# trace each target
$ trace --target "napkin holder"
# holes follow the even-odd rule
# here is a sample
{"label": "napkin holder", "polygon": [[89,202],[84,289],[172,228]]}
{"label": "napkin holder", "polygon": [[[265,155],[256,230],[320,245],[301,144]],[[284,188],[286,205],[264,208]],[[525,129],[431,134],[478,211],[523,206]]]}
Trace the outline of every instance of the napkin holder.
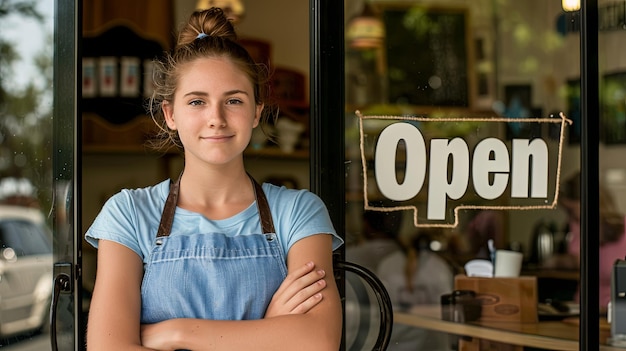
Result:
{"label": "napkin holder", "polygon": [[538,301],[537,282],[536,277],[524,276],[513,278],[496,277],[498,278],[468,277],[464,275],[455,276],[454,288],[457,290],[473,290],[476,294],[476,298],[482,306],[479,321],[492,322],[538,323],[537,303]]}
{"label": "napkin holder", "polygon": [[613,266],[611,285],[611,308],[609,317],[611,321],[611,334],[614,339],[622,341],[622,346],[626,345],[626,260],[616,260]]}

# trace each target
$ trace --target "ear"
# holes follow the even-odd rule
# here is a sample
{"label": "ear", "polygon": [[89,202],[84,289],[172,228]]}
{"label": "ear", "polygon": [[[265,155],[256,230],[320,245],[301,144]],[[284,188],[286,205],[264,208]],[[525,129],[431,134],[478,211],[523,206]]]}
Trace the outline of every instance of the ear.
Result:
{"label": "ear", "polygon": [[264,109],[264,104],[258,104],[260,105],[256,105],[255,112],[255,117],[253,121],[253,128],[256,128],[259,124],[263,109]]}
{"label": "ear", "polygon": [[175,130],[177,129],[173,115],[173,106],[171,102],[163,100],[162,105],[162,110],[164,117],[166,123],[170,129]]}

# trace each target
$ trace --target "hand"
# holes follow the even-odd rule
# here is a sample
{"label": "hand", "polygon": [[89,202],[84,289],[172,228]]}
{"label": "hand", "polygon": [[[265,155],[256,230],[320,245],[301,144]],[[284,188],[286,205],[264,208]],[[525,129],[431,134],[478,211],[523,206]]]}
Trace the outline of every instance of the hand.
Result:
{"label": "hand", "polygon": [[321,291],[326,287],[325,274],[324,270],[315,270],[315,265],[312,261],[303,266],[289,273],[279,288],[273,296],[265,314],[265,318],[269,318],[289,314],[303,314],[307,312],[321,301],[323,297]]}

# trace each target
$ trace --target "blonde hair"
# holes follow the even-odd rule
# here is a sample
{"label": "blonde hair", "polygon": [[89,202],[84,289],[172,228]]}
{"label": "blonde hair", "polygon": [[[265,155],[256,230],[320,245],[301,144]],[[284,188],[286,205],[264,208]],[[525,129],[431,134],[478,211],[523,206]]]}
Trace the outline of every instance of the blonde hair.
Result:
{"label": "blonde hair", "polygon": [[247,75],[253,86],[255,104],[260,105],[265,105],[262,121],[266,121],[272,113],[269,98],[269,72],[266,66],[255,62],[246,49],[237,43],[237,37],[234,27],[220,8],[212,8],[207,10],[193,12],[188,21],[180,30],[175,48],[170,52],[166,52],[163,58],[154,60],[153,82],[154,86],[153,94],[148,103],[147,108],[153,120],[160,130],[155,139],[151,141],[151,146],[159,150],[166,150],[174,146],[182,149],[183,147],[176,131],[168,128],[162,110],[163,102],[173,102],[180,76],[180,70],[182,66],[198,59],[219,57],[228,59]]}

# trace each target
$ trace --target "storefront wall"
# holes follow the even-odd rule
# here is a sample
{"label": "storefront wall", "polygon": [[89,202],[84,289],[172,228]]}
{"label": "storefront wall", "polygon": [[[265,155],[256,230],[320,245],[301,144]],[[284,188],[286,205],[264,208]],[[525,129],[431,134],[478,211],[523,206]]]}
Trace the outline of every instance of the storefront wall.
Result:
{"label": "storefront wall", "polygon": [[[521,310],[538,308],[538,321],[556,320],[562,323],[575,323],[589,312],[600,313],[599,325],[583,323],[582,328],[599,326],[599,336],[583,332],[580,347],[585,350],[588,337],[606,345],[611,332],[606,320],[613,262],[626,256],[622,226],[615,238],[607,239],[595,225],[613,211],[621,224],[626,210],[626,166],[622,156],[626,143],[626,50],[619,43],[624,41],[624,3],[598,1],[597,37],[585,38],[584,11],[565,11],[559,1],[459,0],[437,1],[344,1],[345,30],[345,219],[346,259],[374,271],[387,288],[396,312],[408,312],[427,305],[440,305],[441,296],[455,291],[455,277],[468,274],[464,264],[475,259],[493,261],[492,250],[511,250],[523,253],[522,278],[531,277],[537,284],[532,306],[522,305]],[[439,331],[407,326],[396,319],[389,350],[420,349],[453,349],[457,339]],[[520,162],[518,141],[545,145],[545,160],[536,154]],[[595,78],[599,87],[599,112],[594,112],[594,105],[584,99]],[[589,192],[580,196],[580,185],[570,180],[582,171],[583,184],[590,184]],[[568,310],[550,314],[545,303],[560,301]],[[581,216],[576,212],[577,202],[571,202],[571,183],[583,202]],[[581,43],[593,46],[597,41],[597,55],[581,52]],[[598,307],[586,308],[586,295],[599,299]],[[595,189],[604,188],[615,206],[605,207],[605,192]],[[574,343],[579,337],[576,327],[566,339]],[[527,190],[521,194],[514,189],[525,179]],[[581,282],[599,282],[593,286],[580,290]],[[483,342],[479,348],[504,347]],[[601,248],[586,256],[587,247]],[[518,285],[507,293],[514,295],[521,289]]]}

